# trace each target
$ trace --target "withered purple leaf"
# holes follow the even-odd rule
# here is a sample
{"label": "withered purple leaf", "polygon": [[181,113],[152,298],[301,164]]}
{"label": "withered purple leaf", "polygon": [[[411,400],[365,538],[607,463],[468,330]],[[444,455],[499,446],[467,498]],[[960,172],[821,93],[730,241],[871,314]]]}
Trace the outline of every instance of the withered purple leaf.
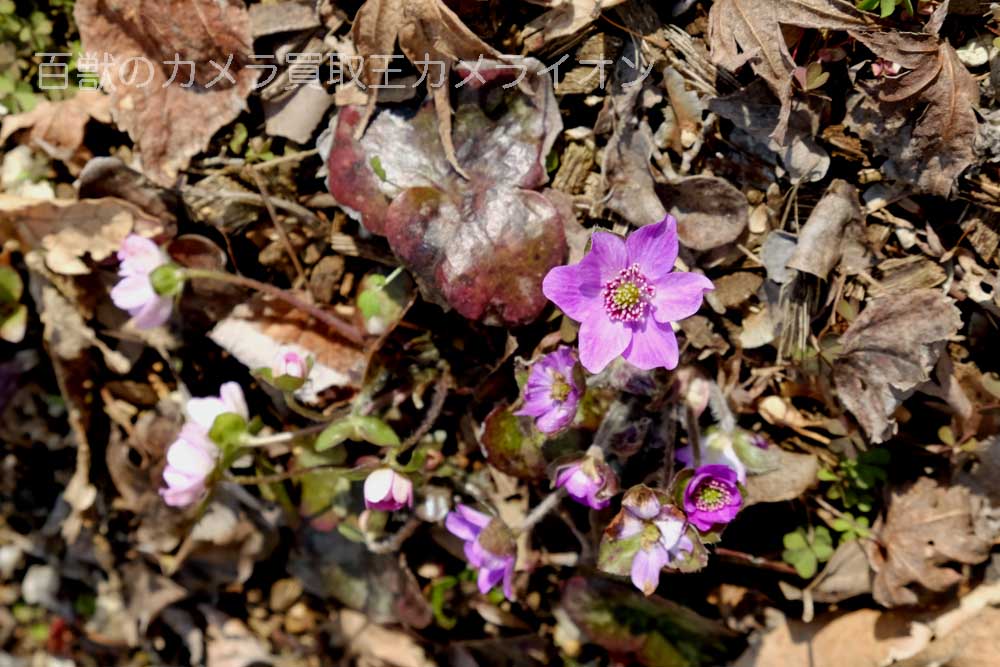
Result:
{"label": "withered purple leaf", "polygon": [[457,92],[453,136],[457,158],[469,178],[464,178],[450,166],[438,132],[438,123],[433,104],[428,100],[414,113],[385,110],[377,115],[360,141],[353,134],[365,116],[361,107],[345,107],[336,118],[328,161],[330,190],[339,203],[357,216],[369,231],[385,236],[396,254],[416,277],[426,298],[452,307],[463,316],[493,324],[518,325],[535,319],[547,303],[539,285],[547,271],[564,260],[566,252],[564,221],[559,208],[547,195],[534,191],[548,180],[543,162],[562,127],[549,75],[541,73],[541,63],[528,59],[530,88],[524,83],[504,88],[515,80],[516,71],[491,62],[477,68],[485,83],[473,78]]}

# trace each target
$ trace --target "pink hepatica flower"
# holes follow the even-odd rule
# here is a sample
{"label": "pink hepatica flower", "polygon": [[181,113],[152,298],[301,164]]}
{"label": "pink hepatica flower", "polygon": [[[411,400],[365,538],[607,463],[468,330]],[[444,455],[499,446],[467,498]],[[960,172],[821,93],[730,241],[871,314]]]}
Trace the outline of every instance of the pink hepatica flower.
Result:
{"label": "pink hepatica flower", "polygon": [[743,499],[738,484],[737,472],[725,465],[703,465],[695,471],[685,490],[683,503],[688,520],[701,532],[710,532],[714,527],[727,524],[735,518],[741,509]]}
{"label": "pink hepatica flower", "polygon": [[412,507],[413,503],[413,485],[411,480],[389,468],[381,468],[370,473],[366,479],[363,488],[365,505],[369,509],[384,511],[395,511],[405,506]]}
{"label": "pink hepatica flower", "polygon": [[704,275],[672,271],[678,252],[676,220],[668,215],[663,221],[637,229],[626,240],[607,232],[593,233],[591,250],[578,264],[553,268],[543,280],[543,293],[566,314],[581,323],[579,338],[580,362],[589,372],[598,373],[620,354],[629,363],[645,371],[659,367],[676,368],[678,361],[678,344],[670,323],[692,316],[700,308],[705,292],[714,289],[711,281]]}
{"label": "pink hepatica flower", "polygon": [[219,450],[215,443],[211,441],[206,432],[195,423],[189,422],[183,427],[177,440],[172,443],[167,452],[167,465],[163,472],[165,487],[160,490],[160,494],[166,504],[176,507],[185,507],[198,501],[205,494],[207,477],[214,471],[217,462]]}
{"label": "pink hepatica flower", "polygon": [[641,534],[640,546],[633,559],[630,573],[633,584],[646,595],[652,594],[658,586],[660,573],[663,568],[685,559],[695,549],[692,541],[686,534],[687,524],[684,517],[677,508],[665,503],[655,491],[644,486],[629,489],[622,501],[622,511],[608,528],[618,540],[628,539]]}
{"label": "pink hepatica flower", "polygon": [[464,549],[466,557],[471,565],[479,570],[477,582],[480,592],[485,594],[502,581],[504,593],[508,600],[513,600],[513,592],[512,588],[516,549],[511,531],[502,521],[492,518],[465,505],[459,504],[454,511],[449,513],[445,521],[445,526],[448,531],[465,542]]}
{"label": "pink hepatica flower", "polygon": [[513,414],[535,417],[537,429],[545,434],[553,433],[567,426],[573,421],[583,392],[574,373],[576,359],[570,347],[562,346],[555,351],[544,356],[532,366],[525,389],[523,407]]}
{"label": "pink hepatica flower", "polygon": [[166,504],[177,507],[188,506],[200,499],[206,490],[206,481],[217,465],[219,448],[210,438],[209,434],[217,416],[226,413],[238,414],[246,420],[249,415],[243,392],[235,381],[222,384],[219,397],[193,398],[188,401],[186,407],[188,421],[184,424],[178,437],[169,447],[167,453],[167,465],[163,472],[165,487],[159,491]]}
{"label": "pink hepatica flower", "polygon": [[115,305],[129,313],[136,328],[147,329],[162,325],[169,319],[172,307],[172,297],[158,294],[153,287],[150,276],[154,270],[170,261],[153,241],[131,233],[123,241],[117,255],[120,262],[119,275],[121,279],[111,291],[111,298]]}
{"label": "pink hepatica flower", "polygon": [[281,348],[275,356],[271,366],[272,377],[276,378],[286,376],[297,379],[304,379],[308,373],[308,363],[306,359],[296,351],[289,348]]}

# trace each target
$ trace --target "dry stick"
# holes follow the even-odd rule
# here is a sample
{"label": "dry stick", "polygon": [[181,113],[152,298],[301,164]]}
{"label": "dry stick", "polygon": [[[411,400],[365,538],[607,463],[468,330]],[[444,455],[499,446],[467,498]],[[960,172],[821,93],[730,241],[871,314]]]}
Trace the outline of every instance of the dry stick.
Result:
{"label": "dry stick", "polygon": [[270,199],[267,187],[259,173],[251,168],[244,171],[249,174],[257,187],[269,216],[294,267],[300,283],[305,286],[311,297],[315,298],[310,289],[304,270],[285,230],[278,218]]}
{"label": "dry stick", "polygon": [[786,574],[797,574],[795,568],[785,563],[780,563],[742,552],[720,547],[716,547],[714,552],[718,557],[729,560],[741,562],[756,567]]}
{"label": "dry stick", "polygon": [[190,268],[184,268],[184,275],[189,278],[198,278],[226,282],[256,290],[274,297],[309,315],[333,329],[337,334],[350,341],[360,345],[364,343],[364,338],[360,331],[353,325],[327,312],[292,295],[287,291],[272,285],[250,278],[218,271]]}
{"label": "dry stick", "polygon": [[564,488],[560,487],[551,493],[528,514],[516,530],[517,534],[525,533],[544,518],[549,512],[556,508],[566,492]]}

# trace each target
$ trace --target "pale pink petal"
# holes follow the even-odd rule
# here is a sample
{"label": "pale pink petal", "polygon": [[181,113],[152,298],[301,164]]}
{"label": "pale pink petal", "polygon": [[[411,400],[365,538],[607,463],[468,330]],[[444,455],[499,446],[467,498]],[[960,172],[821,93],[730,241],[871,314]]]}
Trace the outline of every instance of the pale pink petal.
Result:
{"label": "pale pink petal", "polygon": [[652,300],[653,316],[658,322],[668,322],[682,320],[696,313],[700,309],[705,292],[713,290],[715,285],[706,276],[696,273],[678,272],[669,274],[655,281],[655,293]]}
{"label": "pale pink petal", "polygon": [[227,411],[237,414],[245,419],[249,419],[249,413],[245,398],[241,388],[239,384],[235,382],[226,382],[220,386],[220,398]]}
{"label": "pale pink petal", "polygon": [[543,433],[549,434],[554,433],[569,425],[573,420],[576,414],[576,403],[566,403],[550,409],[539,416],[536,422],[536,427]]}
{"label": "pale pink petal", "polygon": [[112,289],[110,294],[113,302],[118,308],[129,311],[140,308],[146,304],[158,298],[148,278],[142,275],[123,277]]}
{"label": "pale pink petal", "polygon": [[633,328],[630,343],[622,355],[627,362],[642,370],[649,370],[662,367],[668,369],[673,369],[678,365],[679,353],[677,339],[670,325],[657,322],[651,318],[647,318],[644,322]]}
{"label": "pale pink petal", "polygon": [[600,372],[614,359],[623,353],[628,346],[632,336],[632,331],[622,322],[612,322],[604,312],[582,321],[579,333],[579,350],[581,363],[586,370],[595,374]]}
{"label": "pale pink petal", "polygon": [[631,570],[631,579],[633,584],[647,596],[652,594],[658,586],[661,569],[669,562],[669,555],[660,545],[656,544],[647,549],[640,549],[634,557]]}
{"label": "pale pink petal", "polygon": [[363,486],[364,497],[366,502],[373,503],[381,502],[389,496],[393,482],[394,472],[388,468],[381,468],[370,473],[366,479]]}
{"label": "pale pink petal", "polygon": [[163,325],[169,320],[173,306],[173,302],[171,298],[167,297],[156,296],[153,300],[142,306],[138,311],[132,312],[132,324],[138,329],[151,329]]}
{"label": "pale pink petal", "polygon": [[413,502],[412,483],[408,478],[402,475],[394,473],[394,477],[392,485],[392,498],[396,503],[412,507]]}
{"label": "pale pink petal", "polygon": [[651,282],[655,282],[670,272],[676,260],[678,252],[678,241],[676,221],[672,216],[668,215],[663,221],[645,226],[630,234],[626,240],[626,244],[628,256],[627,265],[638,264],[644,276]]}
{"label": "pale pink petal", "polygon": [[220,398],[214,397],[206,397],[204,398],[193,398],[188,400],[186,406],[186,411],[190,420],[194,422],[206,432],[210,431],[217,417],[222,414],[229,411],[227,407]]}
{"label": "pale pink petal", "polygon": [[592,234],[590,254],[584,259],[596,262],[601,285],[615,278],[620,272],[628,266],[628,255],[625,245],[625,241],[619,236],[610,232],[596,231]]}
{"label": "pale pink petal", "polygon": [[670,549],[676,545],[682,534],[685,527],[684,521],[679,519],[666,518],[664,519],[655,519],[654,523],[658,529],[661,535],[661,543],[666,549]]}
{"label": "pale pink petal", "polygon": [[120,261],[119,274],[124,276],[137,275],[147,275],[168,260],[155,242],[135,234],[131,234],[123,240],[117,255]]}

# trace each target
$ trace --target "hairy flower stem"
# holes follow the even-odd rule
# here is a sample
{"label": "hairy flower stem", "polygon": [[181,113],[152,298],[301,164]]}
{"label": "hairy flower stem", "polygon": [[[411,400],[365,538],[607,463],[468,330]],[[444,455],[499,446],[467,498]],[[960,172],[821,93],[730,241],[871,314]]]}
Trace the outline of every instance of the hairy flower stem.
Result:
{"label": "hairy flower stem", "polygon": [[565,488],[559,488],[550,494],[529,513],[518,527],[513,531],[517,534],[525,533],[538,523],[550,512],[557,507],[566,493]]}
{"label": "hairy flower stem", "polygon": [[321,432],[328,426],[328,422],[293,431],[278,433],[273,435],[265,436],[247,436],[240,441],[240,446],[245,447],[263,447],[276,444],[281,444],[289,442]]}
{"label": "hairy flower stem", "polygon": [[287,291],[266,283],[242,276],[214,270],[186,268],[182,270],[185,277],[191,279],[202,279],[213,280],[238,285],[261,292],[274,297],[307,314],[333,329],[337,334],[350,341],[359,344],[363,343],[363,336],[357,327],[325,311],[294,296]]}

